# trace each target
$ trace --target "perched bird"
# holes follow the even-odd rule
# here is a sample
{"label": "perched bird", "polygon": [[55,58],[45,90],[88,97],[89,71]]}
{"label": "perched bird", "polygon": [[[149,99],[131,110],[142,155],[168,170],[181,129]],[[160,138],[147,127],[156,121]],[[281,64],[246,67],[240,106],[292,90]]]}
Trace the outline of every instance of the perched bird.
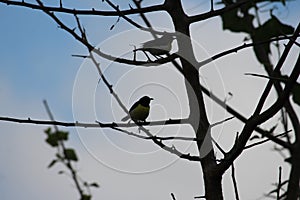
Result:
{"label": "perched bird", "polygon": [[121,119],[122,121],[126,121],[131,118],[134,122],[145,122],[145,121],[149,114],[150,106],[150,101],[154,99],[147,96],[144,96],[141,98],[136,102],[133,105],[130,109],[129,111],[129,115],[128,115]]}
{"label": "perched bird", "polygon": [[172,41],[174,40],[174,36],[170,34],[165,33],[162,37],[152,40],[146,42],[142,44],[142,48],[139,48],[134,51],[136,51],[141,50],[139,51],[147,52],[151,53],[154,57],[159,57],[162,55],[164,55],[170,52],[172,47]]}

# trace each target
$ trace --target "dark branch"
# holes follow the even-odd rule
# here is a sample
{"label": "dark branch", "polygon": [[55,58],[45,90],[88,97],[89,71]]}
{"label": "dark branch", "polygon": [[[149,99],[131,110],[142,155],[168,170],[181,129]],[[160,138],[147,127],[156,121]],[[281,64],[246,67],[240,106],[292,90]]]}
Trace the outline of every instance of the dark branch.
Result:
{"label": "dark branch", "polygon": [[249,3],[252,1],[250,0],[244,0],[240,1],[237,1],[237,3],[232,4],[221,9],[217,10],[212,10],[206,13],[201,14],[197,15],[191,16],[188,17],[189,23],[193,23],[202,21],[207,19],[210,18],[218,16],[229,11],[239,7],[247,3]]}
{"label": "dark branch", "polygon": [[235,175],[235,169],[234,164],[231,165],[232,173],[231,175],[234,187],[235,194],[236,200],[239,200],[240,199],[239,196],[238,190],[237,183]]}
{"label": "dark branch", "polygon": [[[269,141],[271,141],[271,139],[267,139],[260,141],[247,146],[246,145],[244,149],[249,149],[255,146],[265,143]],[[275,136],[274,137],[278,138],[284,136],[290,132],[292,131],[290,130],[289,130],[285,132]]]}
{"label": "dark branch", "polygon": [[[271,74],[270,76],[273,77],[274,75],[279,73],[281,68],[283,65],[293,45],[299,35],[300,31],[300,24],[298,24],[298,26],[289,42],[288,43],[285,47],[284,51],[279,60],[275,68]],[[267,84],[267,85],[257,106],[255,112],[254,110],[254,115],[258,115],[260,113],[267,98],[268,97],[271,90],[272,86],[275,82],[271,79],[270,79]]]}
{"label": "dark branch", "polygon": [[[236,53],[241,50],[251,47],[263,44],[266,44],[271,42],[285,40],[293,38],[295,36],[291,35],[293,36],[282,36],[270,39],[270,40],[263,41],[259,42],[251,43],[246,44],[246,43],[243,44],[234,48],[224,51],[215,55],[200,62],[199,62],[197,67],[200,68],[205,65],[218,59],[230,54],[235,53]],[[296,37],[299,37],[299,33],[298,36]],[[296,45],[295,41],[294,42]]]}
{"label": "dark branch", "polygon": [[[265,111],[259,115],[250,117],[247,121],[237,141],[234,145],[232,149],[227,153],[224,159],[218,166],[219,170],[221,170],[221,172],[225,172],[231,165],[234,161],[242,152],[243,151],[246,144],[255,128],[256,127],[272,117],[273,116],[280,110],[289,97],[289,95],[299,76],[300,72],[300,54],[295,65],[288,81],[285,86],[284,90],[283,91],[279,96],[275,103],[271,106]],[[290,148],[287,149],[292,150],[292,148],[289,144],[285,144]]]}
{"label": "dark branch", "polygon": [[93,8],[89,10],[79,10],[72,8],[56,7],[46,6],[42,6],[35,4],[29,3],[22,1],[1,0],[0,1],[0,3],[3,3],[8,5],[12,5],[30,8],[32,9],[46,11],[53,12],[57,12],[69,14],[83,15],[96,16],[119,16],[121,11],[123,15],[130,15],[135,14],[146,13],[165,10],[164,9],[164,5],[156,5],[137,9],[133,9],[114,11],[105,11],[97,10]]}
{"label": "dark branch", "polygon": [[[105,128],[126,127],[126,128],[131,127],[135,127],[138,126],[134,123],[103,123],[96,121],[96,123],[92,123],[72,122],[66,122],[51,120],[34,120],[30,118],[25,119],[6,117],[0,117],[0,121],[5,121],[19,123],[30,124],[47,125],[51,125],[69,127],[93,128]],[[143,122],[138,125],[149,126],[172,125],[185,124],[189,124],[187,119],[170,119],[165,121],[161,121]]]}

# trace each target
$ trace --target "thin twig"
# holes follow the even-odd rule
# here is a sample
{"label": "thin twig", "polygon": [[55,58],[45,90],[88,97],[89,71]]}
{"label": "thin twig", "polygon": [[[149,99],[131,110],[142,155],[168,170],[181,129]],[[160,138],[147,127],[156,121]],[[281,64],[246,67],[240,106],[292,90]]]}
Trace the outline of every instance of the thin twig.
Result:
{"label": "thin twig", "polygon": [[212,138],[211,138],[213,142],[216,146],[221,152],[224,156],[226,153],[216,141]]}
{"label": "thin twig", "polygon": [[[273,71],[270,75],[271,75],[272,78],[274,74],[280,73],[280,70],[284,63],[294,43],[299,36],[300,30],[300,23],[299,23],[293,35],[290,39],[287,45],[286,45],[282,55],[281,56],[276,66]],[[261,111],[266,100],[269,95],[270,92],[273,84],[274,84],[274,82],[271,78],[268,82],[255,110],[254,113],[254,115],[258,115]]]}
{"label": "thin twig", "polygon": [[281,184],[281,180],[282,168],[280,165],[279,170],[278,182],[277,193],[277,200],[280,200],[280,194]]}
{"label": "thin twig", "polygon": [[172,200],[176,200],[175,196],[172,192],[171,194]]}
{"label": "thin twig", "polygon": [[235,194],[236,200],[239,200],[239,195],[238,190],[237,183],[235,175],[235,171],[234,164],[233,162],[231,166],[232,172],[231,176],[232,178],[233,183]]}
{"label": "thin twig", "polygon": [[197,196],[195,197],[193,198],[195,199],[206,199],[206,196]]}
{"label": "thin twig", "polygon": [[[81,187],[79,182],[77,173],[72,164],[71,160],[67,159],[65,159],[65,162],[61,162],[70,170],[71,173],[71,176],[75,184],[76,188],[79,193],[80,197],[83,198],[85,194],[84,193],[83,189]],[[46,100],[43,101],[43,102],[48,115],[49,115],[49,117],[53,122],[54,118],[54,117]],[[58,141],[64,153],[66,150],[66,148],[63,141]],[[55,131],[58,132],[59,130],[57,126],[55,125],[54,124]]]}
{"label": "thin twig", "polygon": [[230,120],[236,117],[229,117],[225,119],[218,122],[215,122],[215,123],[211,125],[211,128],[224,123],[225,122]]}
{"label": "thin twig", "polygon": [[[255,146],[262,144],[266,142],[271,141],[270,139],[267,139],[260,141],[244,147],[244,149],[249,149]],[[289,130],[285,132],[277,135],[273,137],[275,137],[278,138],[282,136],[284,136],[288,133],[292,131],[293,130]]]}

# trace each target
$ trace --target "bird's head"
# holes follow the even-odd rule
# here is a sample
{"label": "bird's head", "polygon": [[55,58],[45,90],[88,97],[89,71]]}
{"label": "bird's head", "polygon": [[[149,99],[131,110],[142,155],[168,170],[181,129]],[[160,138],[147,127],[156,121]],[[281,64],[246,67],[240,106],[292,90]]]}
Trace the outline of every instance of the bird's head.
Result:
{"label": "bird's head", "polygon": [[149,105],[151,100],[152,100],[154,99],[148,96],[144,96],[138,101],[143,105]]}

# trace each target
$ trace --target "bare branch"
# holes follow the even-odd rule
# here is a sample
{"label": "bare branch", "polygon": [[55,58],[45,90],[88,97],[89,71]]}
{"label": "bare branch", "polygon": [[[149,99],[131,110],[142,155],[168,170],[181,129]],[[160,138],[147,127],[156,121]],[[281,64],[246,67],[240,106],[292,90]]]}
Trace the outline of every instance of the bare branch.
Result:
{"label": "bare branch", "polygon": [[65,8],[61,6],[59,7],[43,6],[42,8],[40,5],[24,2],[26,1],[20,1],[4,0],[0,0],[0,4],[1,3],[9,5],[12,5],[25,7],[37,10],[48,11],[53,12],[57,12],[69,14],[83,15],[96,16],[119,16],[121,11],[123,15],[129,15],[133,14],[146,13],[165,10],[164,9],[164,5],[156,5],[137,9],[133,9],[114,11],[105,11],[97,10],[93,8],[89,10],[79,10],[72,8]]}
{"label": "bare branch", "polygon": [[172,192],[171,194],[172,200],[176,200],[175,196]]}
{"label": "bare branch", "polygon": [[[58,126],[71,127],[92,128],[103,128],[126,127],[126,128],[131,127],[135,127],[138,126],[134,123],[114,123],[116,122],[108,123],[104,123],[97,121],[94,123],[73,122],[65,122],[53,120],[34,120],[30,118],[25,119],[6,117],[0,117],[0,121],[16,122],[17,123],[29,124],[48,125]],[[170,125],[189,124],[187,119],[171,119],[164,121],[160,121],[144,122],[139,124],[139,125],[148,126],[153,126]]]}
{"label": "bare branch", "polygon": [[239,196],[238,190],[237,183],[235,175],[235,170],[233,162],[231,166],[232,172],[231,176],[232,178],[233,183],[235,194],[236,200],[239,200],[240,199]]}
{"label": "bare branch", "polygon": [[188,17],[189,22],[190,24],[193,23],[199,22],[207,19],[210,18],[218,16],[224,13],[239,7],[243,5],[251,2],[251,0],[240,0],[242,1],[237,1],[237,2],[223,8],[218,10],[212,10],[206,13],[201,14]]}
{"label": "bare branch", "polygon": [[243,75],[248,75],[256,77],[265,78],[276,81],[286,82],[287,80],[287,79],[279,77],[268,76],[259,74],[250,73],[246,73]]}
{"label": "bare branch", "polygon": [[[289,80],[285,85],[285,87],[283,91],[278,98],[274,104],[265,111],[259,115],[250,117],[247,121],[244,127],[242,132],[239,137],[237,141],[234,145],[232,149],[227,153],[224,159],[218,166],[219,170],[223,172],[229,168],[234,161],[242,152],[243,151],[246,144],[255,128],[256,127],[271,117],[279,111],[287,100],[292,89],[295,84],[298,77],[299,77],[300,71],[300,54],[294,67]],[[289,144],[286,145],[290,147],[289,148],[287,148],[291,150],[292,146],[291,148]]]}
{"label": "bare branch", "polygon": [[[265,143],[269,141],[271,141],[271,139],[267,139],[260,141],[244,147],[244,149],[249,149],[255,146]],[[285,132],[277,135],[273,137],[275,137],[278,138],[284,136],[288,133],[292,131],[290,130],[289,130]]]}
{"label": "bare branch", "polygon": [[[269,43],[274,41],[278,41],[285,40],[293,38],[293,34],[292,36],[282,36],[270,39],[270,40],[263,41],[259,42],[251,43],[245,43],[241,45],[231,49],[224,51],[213,56],[204,60],[199,62],[197,67],[200,68],[205,65],[218,59],[230,54],[235,53],[236,53],[241,50],[251,47],[263,44]],[[299,33],[297,37],[300,37]],[[296,44],[295,40],[294,43]]]}
{"label": "bare branch", "polygon": [[[300,31],[300,24],[298,24],[297,28],[294,33],[292,37],[288,43],[285,47],[285,49],[278,62],[276,66],[271,75],[271,77],[280,72],[280,70],[284,63],[294,43],[299,35]],[[274,82],[272,79],[270,79],[267,84],[258,104],[254,112],[254,115],[258,115],[261,111],[265,101],[268,96]]]}
{"label": "bare branch", "polygon": [[[64,159],[62,163],[66,166],[66,168],[70,170],[72,180],[74,181],[76,188],[79,193],[79,194],[82,199],[85,195],[85,194],[79,182],[79,178],[77,174],[77,172],[74,168],[72,163],[71,160],[67,159]],[[43,101],[43,102],[48,115],[51,120],[54,121],[54,117],[46,100]],[[64,142],[62,141],[58,141],[59,145],[62,149],[62,152],[66,152],[66,148]],[[55,125],[54,124],[55,131],[58,132],[59,130],[57,126]]]}
{"label": "bare branch", "polygon": [[204,196],[198,196],[194,197],[194,199],[206,199],[206,197]]}
{"label": "bare branch", "polygon": [[235,117],[230,117],[228,118],[227,118],[218,122],[216,122],[210,126],[211,128],[216,126],[219,125],[220,125],[234,118]]}
{"label": "bare branch", "polygon": [[[226,104],[226,103],[211,92],[202,85],[201,84],[201,88],[204,93],[216,103],[222,107],[231,114],[244,123],[248,122],[247,121],[247,118],[245,117],[236,110],[230,106]],[[277,144],[278,144],[286,148],[290,148],[290,145],[289,145],[285,142],[277,138],[272,135],[267,131],[257,126],[254,130],[259,133],[263,136],[268,138]]]}
{"label": "bare branch", "polygon": [[277,199],[279,200],[280,198],[280,194],[281,184],[281,180],[282,168],[280,165],[279,169],[279,173],[278,180],[279,178],[278,182],[277,195]]}

